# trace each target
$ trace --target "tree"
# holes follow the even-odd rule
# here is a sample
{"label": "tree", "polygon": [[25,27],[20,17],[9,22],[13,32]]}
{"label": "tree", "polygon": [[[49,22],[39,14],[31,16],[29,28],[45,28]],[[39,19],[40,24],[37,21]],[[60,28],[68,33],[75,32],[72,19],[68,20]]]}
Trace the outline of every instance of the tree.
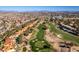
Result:
{"label": "tree", "polygon": [[27,48],[25,47],[23,47],[23,52],[26,52]]}
{"label": "tree", "polygon": [[20,36],[16,38],[16,43],[20,44],[22,39],[22,35],[20,35]]}

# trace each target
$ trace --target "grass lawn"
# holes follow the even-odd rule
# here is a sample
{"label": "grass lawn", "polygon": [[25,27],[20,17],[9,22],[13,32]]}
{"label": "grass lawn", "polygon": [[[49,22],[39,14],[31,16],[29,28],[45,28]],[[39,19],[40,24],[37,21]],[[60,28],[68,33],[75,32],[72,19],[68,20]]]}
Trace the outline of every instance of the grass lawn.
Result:
{"label": "grass lawn", "polygon": [[55,33],[56,34],[61,34],[62,35],[62,39],[66,41],[71,41],[75,44],[79,45],[79,37],[73,35],[69,33],[63,31],[57,28],[56,29],[56,25],[51,23],[48,23],[50,31]]}

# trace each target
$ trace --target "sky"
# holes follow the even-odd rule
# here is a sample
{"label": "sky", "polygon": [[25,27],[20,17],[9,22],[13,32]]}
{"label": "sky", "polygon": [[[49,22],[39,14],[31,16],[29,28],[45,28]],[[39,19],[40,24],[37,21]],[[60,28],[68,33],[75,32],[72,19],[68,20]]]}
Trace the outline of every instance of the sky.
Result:
{"label": "sky", "polygon": [[0,11],[13,11],[22,12],[26,12],[29,11],[27,12],[34,11],[79,11],[79,6],[0,6]]}

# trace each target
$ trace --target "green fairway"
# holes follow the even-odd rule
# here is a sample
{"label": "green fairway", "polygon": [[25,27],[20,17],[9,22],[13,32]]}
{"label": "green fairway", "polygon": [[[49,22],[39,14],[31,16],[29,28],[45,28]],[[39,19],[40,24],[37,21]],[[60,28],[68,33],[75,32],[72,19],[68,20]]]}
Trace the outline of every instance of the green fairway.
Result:
{"label": "green fairway", "polygon": [[63,40],[67,41],[71,41],[75,44],[79,45],[79,37],[73,35],[69,33],[63,31],[58,28],[56,28],[56,25],[51,23],[49,23],[49,28],[51,32],[54,32],[54,34],[61,34]]}
{"label": "green fairway", "polygon": [[42,52],[40,51],[44,52],[47,51],[45,52],[52,51],[53,50],[48,42],[44,40],[44,35],[45,29],[44,31],[45,27],[43,24],[40,24],[38,27],[39,30],[37,34],[35,39],[31,40],[30,43],[32,50],[32,51],[36,52],[38,51]]}

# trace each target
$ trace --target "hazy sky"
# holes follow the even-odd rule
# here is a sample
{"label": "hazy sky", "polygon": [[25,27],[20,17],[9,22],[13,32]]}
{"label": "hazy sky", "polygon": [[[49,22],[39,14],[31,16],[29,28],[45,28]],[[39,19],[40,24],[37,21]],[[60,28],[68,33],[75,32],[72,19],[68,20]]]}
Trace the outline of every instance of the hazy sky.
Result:
{"label": "hazy sky", "polygon": [[20,12],[31,11],[79,11],[79,6],[0,6],[0,11],[16,11]]}

